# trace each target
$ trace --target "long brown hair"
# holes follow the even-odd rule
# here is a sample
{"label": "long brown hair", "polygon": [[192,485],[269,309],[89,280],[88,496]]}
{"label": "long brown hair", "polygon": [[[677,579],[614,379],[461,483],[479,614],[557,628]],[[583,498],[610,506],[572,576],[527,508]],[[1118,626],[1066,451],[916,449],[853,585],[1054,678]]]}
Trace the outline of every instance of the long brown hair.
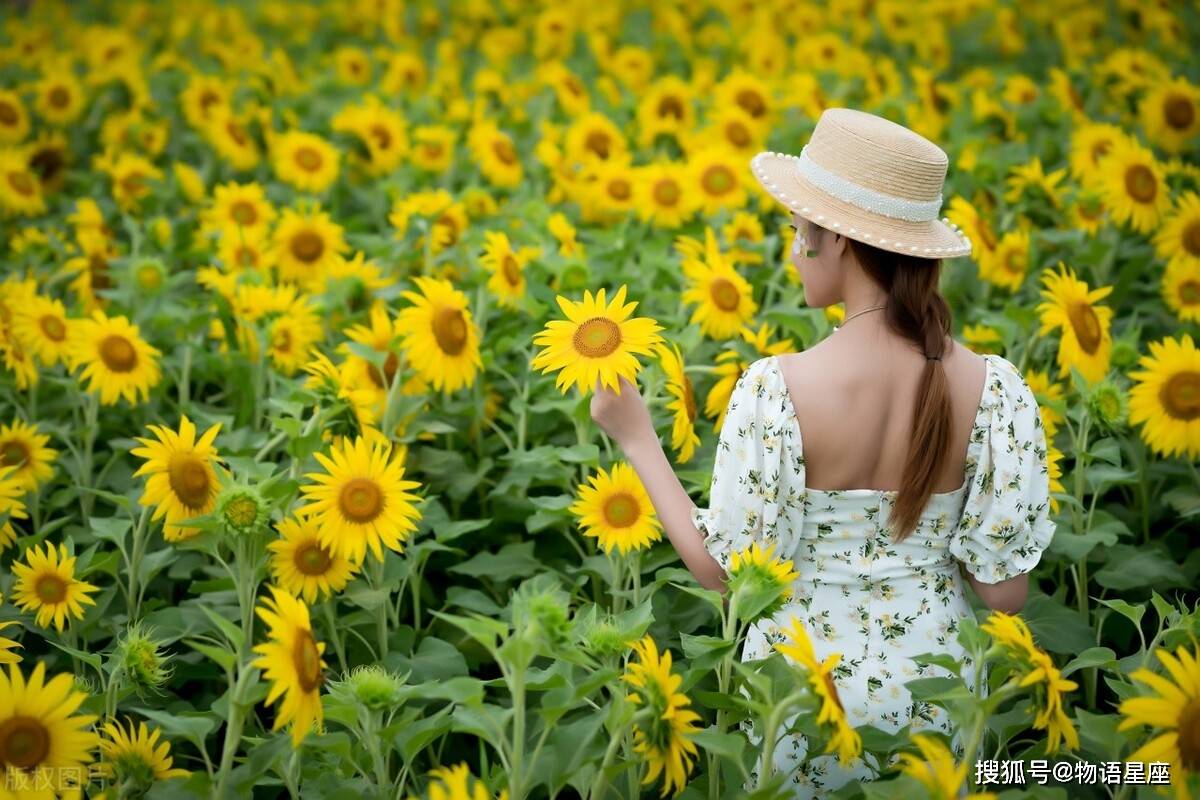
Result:
{"label": "long brown hair", "polygon": [[[951,444],[952,411],[948,381],[941,359],[946,350],[952,322],[949,305],[939,292],[940,260],[921,258],[884,250],[847,237],[847,242],[865,273],[887,291],[885,317],[888,327],[895,333],[911,341],[927,358],[918,388],[913,420],[913,431],[903,473],[902,483],[888,521],[895,535],[895,541],[901,541],[914,529],[932,493]],[[813,232],[818,239],[825,230],[813,224]]]}

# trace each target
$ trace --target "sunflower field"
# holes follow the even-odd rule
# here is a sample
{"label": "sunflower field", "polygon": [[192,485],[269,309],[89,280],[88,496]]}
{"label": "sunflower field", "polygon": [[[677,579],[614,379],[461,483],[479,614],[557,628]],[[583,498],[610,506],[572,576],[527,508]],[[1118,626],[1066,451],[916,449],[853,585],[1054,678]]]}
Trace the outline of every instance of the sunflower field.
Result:
{"label": "sunflower field", "polygon": [[[0,798],[484,798],[789,797],[820,772],[765,770],[780,734],[803,733],[818,752],[877,766],[875,782],[841,788],[835,797],[1179,797],[1200,790],[1200,143],[1200,16],[1194,3],[1142,0],[998,3],[975,0],[720,0],[80,2],[0,4],[0,769]],[[789,220],[753,180],[748,160],[761,149],[797,153],[824,108],[854,107],[899,121],[943,146],[950,158],[943,213],[974,242],[973,257],[945,262],[941,278],[960,342],[1015,363],[1043,406],[1057,528],[1019,615],[976,609],[956,632],[989,690],[974,694],[953,657],[929,652],[912,675],[913,723],[897,731],[850,726],[834,688],[838,657],[818,661],[800,623],[763,660],[738,659],[747,628],[786,599],[793,563],[768,549],[735,554],[724,594],[702,588],[679,560],[636,473],[590,416],[595,386],[635,380],[648,401],[666,456],[697,505],[705,500],[727,405],[740,375],[760,357],[809,348],[844,317],[840,308],[809,308],[787,253]],[[964,732],[965,749],[921,728],[936,705]]]}

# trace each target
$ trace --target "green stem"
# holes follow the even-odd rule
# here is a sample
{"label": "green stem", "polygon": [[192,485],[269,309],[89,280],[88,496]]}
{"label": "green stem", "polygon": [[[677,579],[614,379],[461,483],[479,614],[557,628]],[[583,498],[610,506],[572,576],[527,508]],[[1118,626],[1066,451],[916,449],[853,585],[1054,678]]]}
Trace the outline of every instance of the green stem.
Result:
{"label": "green stem", "polygon": [[334,611],[335,600],[331,597],[321,603],[323,613],[328,629],[328,636],[332,640],[341,672],[346,673],[348,669],[344,647],[337,623]]}
{"label": "green stem", "polygon": [[215,798],[224,798],[228,796],[226,792],[229,775],[233,765],[234,758],[239,746],[247,708],[242,701],[242,695],[249,680],[248,676],[252,674],[255,670],[244,663],[239,662],[239,676],[231,691],[229,699],[229,719],[227,724],[221,760],[216,780]]}
{"label": "green stem", "polygon": [[[387,603],[381,601],[376,608],[376,615],[377,637],[379,649],[379,660],[385,659],[388,653],[388,610]],[[372,560],[372,581],[376,590],[383,590],[385,583],[385,563],[380,560]]]}
{"label": "green stem", "polygon": [[526,727],[525,710],[525,684],[524,665],[518,665],[510,682],[510,690],[513,701],[513,725],[512,758],[510,766],[510,800],[524,800],[524,770],[525,731]]}
{"label": "green stem", "polygon": [[91,491],[93,480],[92,472],[93,464],[93,451],[97,432],[98,404],[98,396],[92,392],[86,392],[85,397],[84,448],[80,472],[81,488],[80,496],[81,510],[85,526],[90,519],[94,496]]}
{"label": "green stem", "polygon": [[140,615],[140,605],[144,588],[139,582],[140,566],[148,537],[146,533],[148,527],[147,523],[150,512],[150,506],[144,506],[132,534],[128,573],[128,585],[127,596],[129,621],[134,622]]}

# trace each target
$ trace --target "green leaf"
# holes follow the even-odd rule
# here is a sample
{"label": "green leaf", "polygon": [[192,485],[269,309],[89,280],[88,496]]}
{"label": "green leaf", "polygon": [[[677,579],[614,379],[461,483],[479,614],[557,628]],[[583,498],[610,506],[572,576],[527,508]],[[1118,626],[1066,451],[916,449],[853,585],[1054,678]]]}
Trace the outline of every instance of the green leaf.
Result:
{"label": "green leaf", "polygon": [[712,669],[725,658],[727,654],[734,650],[736,643],[720,637],[705,635],[693,635],[685,633],[680,634],[683,651],[690,661],[688,666],[692,669],[706,671]]}
{"label": "green leaf", "polygon": [[208,644],[192,639],[184,639],[184,643],[216,662],[220,667],[228,672],[233,670],[237,660],[236,655],[228,650]]}
{"label": "green leaf", "polygon": [[88,520],[91,531],[96,538],[112,542],[121,548],[131,527],[131,520],[125,516],[103,518],[93,517]]}
{"label": "green leaf", "polygon": [[468,560],[448,567],[449,572],[461,574],[476,578],[487,577],[501,582],[514,580],[536,574],[545,566],[533,556],[534,541],[524,541],[507,545],[496,553],[480,552]]}
{"label": "green leaf", "polygon": [[178,712],[168,713],[146,708],[132,708],[133,711],[158,724],[167,736],[175,736],[183,738],[191,742],[199,749],[204,749],[204,739],[216,728],[216,721],[212,713],[188,712]]}
{"label": "green leaf", "polygon": [[1038,644],[1048,651],[1073,656],[1095,645],[1096,638],[1093,629],[1083,621],[1077,611],[1067,607],[1057,600],[1046,595],[1037,594],[1030,597],[1021,613],[1036,638]]}
{"label": "green leaf", "polygon": [[233,652],[240,652],[243,646],[245,634],[238,625],[209,608],[207,604],[197,603],[196,605],[226,638],[230,642]]}
{"label": "green leaf", "polygon": [[1157,550],[1126,545],[1121,545],[1108,550],[1108,563],[1104,568],[1095,573],[1095,579],[1101,586],[1118,591],[1124,591],[1149,586],[1183,586],[1187,584],[1186,577],[1177,563]]}
{"label": "green leaf", "polygon": [[719,756],[733,759],[739,762],[747,741],[743,735],[727,732],[721,732],[711,729],[705,729],[692,734],[692,740],[703,749]]}
{"label": "green leaf", "polygon": [[1065,665],[1060,672],[1063,678],[1080,669],[1091,667],[1110,669],[1116,669],[1117,665],[1115,652],[1106,647],[1093,647],[1084,651]]}
{"label": "green leaf", "polygon": [[1099,599],[1098,602],[1113,609],[1131,621],[1137,627],[1146,612],[1146,605],[1133,605],[1124,600],[1118,599]]}
{"label": "green leaf", "polygon": [[567,447],[561,447],[557,448],[560,460],[570,463],[576,463],[593,464],[598,463],[599,457],[599,448],[596,444],[590,443],[585,443]]}
{"label": "green leaf", "polygon": [[486,519],[462,520],[440,523],[434,527],[434,537],[441,542],[448,542],[468,533],[486,528],[493,523],[492,517]]}
{"label": "green leaf", "polygon": [[45,641],[60,650],[67,653],[91,666],[99,672],[101,670],[102,660],[101,656],[97,653],[89,653],[60,643],[48,637]]}
{"label": "green leaf", "polygon": [[506,623],[477,615],[473,615],[469,617],[451,614],[445,612],[433,611],[434,616],[456,626],[491,652],[495,652],[499,640],[507,635],[509,631],[509,627]]}

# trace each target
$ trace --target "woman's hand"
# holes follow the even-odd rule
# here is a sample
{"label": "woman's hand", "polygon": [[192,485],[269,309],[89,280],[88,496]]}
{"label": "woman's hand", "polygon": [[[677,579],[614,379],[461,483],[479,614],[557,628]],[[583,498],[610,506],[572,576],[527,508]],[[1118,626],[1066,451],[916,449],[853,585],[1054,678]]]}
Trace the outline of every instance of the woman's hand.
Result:
{"label": "woman's hand", "polygon": [[591,417],[611,438],[624,447],[625,443],[633,441],[644,434],[654,438],[653,425],[648,408],[637,387],[622,376],[618,376],[620,394],[602,385],[598,379],[591,399],[590,408]]}

